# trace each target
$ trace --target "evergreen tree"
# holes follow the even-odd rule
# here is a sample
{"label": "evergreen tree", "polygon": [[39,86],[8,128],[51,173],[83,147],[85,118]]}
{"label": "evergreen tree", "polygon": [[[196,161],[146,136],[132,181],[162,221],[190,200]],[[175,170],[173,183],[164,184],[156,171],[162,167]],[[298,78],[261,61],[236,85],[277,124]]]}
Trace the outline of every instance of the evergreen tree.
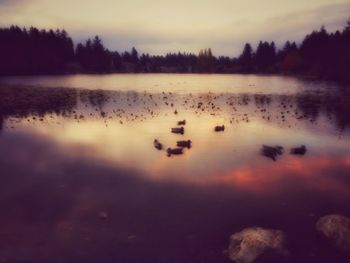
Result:
{"label": "evergreen tree", "polygon": [[248,43],[246,43],[243,50],[242,54],[239,56],[239,60],[240,70],[242,73],[248,73],[253,72],[253,51],[251,45]]}

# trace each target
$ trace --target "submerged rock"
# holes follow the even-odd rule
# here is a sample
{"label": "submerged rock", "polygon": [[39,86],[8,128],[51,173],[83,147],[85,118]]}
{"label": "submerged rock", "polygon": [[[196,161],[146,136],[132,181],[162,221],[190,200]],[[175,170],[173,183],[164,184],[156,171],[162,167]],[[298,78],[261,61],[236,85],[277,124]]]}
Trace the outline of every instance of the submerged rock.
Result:
{"label": "submerged rock", "polygon": [[318,220],[316,224],[316,228],[322,235],[324,237],[330,241],[335,247],[342,250],[346,250],[350,251],[350,218],[342,215],[334,214],[333,215],[329,215],[322,217]]}
{"label": "submerged rock", "polygon": [[99,217],[103,219],[107,219],[108,218],[108,214],[106,212],[102,211],[101,210],[98,214]]}
{"label": "submerged rock", "polygon": [[228,250],[228,255],[231,260],[237,263],[251,263],[263,260],[263,262],[274,262],[276,258],[286,258],[289,254],[285,247],[285,236],[283,232],[279,230],[267,229],[262,228],[258,227],[254,227],[250,228],[246,228],[241,231],[234,234],[230,237],[230,242]]}
{"label": "submerged rock", "polygon": [[284,150],[282,146],[271,146],[263,145],[261,150],[261,154],[273,160],[274,161],[276,161],[278,155],[282,155]]}
{"label": "submerged rock", "polygon": [[290,153],[296,155],[305,155],[305,154],[307,150],[305,145],[301,145],[303,146],[292,148],[290,152]]}

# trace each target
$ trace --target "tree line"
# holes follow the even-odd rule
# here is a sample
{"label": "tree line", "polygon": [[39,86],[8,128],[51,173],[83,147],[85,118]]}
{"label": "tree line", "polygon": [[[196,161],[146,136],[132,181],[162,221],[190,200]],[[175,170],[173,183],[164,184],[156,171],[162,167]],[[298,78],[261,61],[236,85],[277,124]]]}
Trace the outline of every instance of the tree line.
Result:
{"label": "tree line", "polygon": [[341,31],[337,31],[333,33],[328,33],[324,27],[307,35],[299,46],[294,42],[287,41],[282,49],[278,50],[276,48],[274,42],[269,43],[260,41],[255,52],[249,43],[245,44],[242,54],[235,60],[236,70],[241,73],[279,73],[305,75],[331,80],[350,81],[350,19],[345,28]]}
{"label": "tree line", "polygon": [[0,75],[27,74],[60,73],[67,67],[68,63],[72,63],[75,59],[74,45],[72,40],[64,30],[48,31],[44,30],[40,30],[34,27],[29,29],[12,26],[9,28],[0,28]]}
{"label": "tree line", "polygon": [[101,39],[97,36],[75,46],[65,30],[40,30],[34,27],[28,29],[15,26],[7,28],[0,28],[0,75],[37,74],[57,74],[77,72],[96,73],[122,72],[147,73],[167,72],[182,73],[241,73],[288,74],[309,75],[314,77],[344,81],[349,81],[350,77],[348,73],[350,66],[350,19],[343,30],[332,33],[327,32],[324,27],[307,35],[300,44],[288,40],[281,49],[277,49],[275,42],[260,41],[255,50],[250,43],[246,43],[240,56],[233,58],[225,56],[214,56],[211,48],[200,50],[198,55],[191,53],[170,53],[162,55],[139,54],[134,47],[129,51],[119,52],[106,49]]}

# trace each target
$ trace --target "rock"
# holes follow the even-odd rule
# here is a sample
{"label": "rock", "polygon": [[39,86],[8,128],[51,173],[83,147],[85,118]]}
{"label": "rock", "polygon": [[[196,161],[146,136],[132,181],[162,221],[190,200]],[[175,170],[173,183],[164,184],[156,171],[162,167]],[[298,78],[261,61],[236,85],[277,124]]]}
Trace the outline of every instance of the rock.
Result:
{"label": "rock", "polygon": [[250,228],[246,228],[241,231],[234,234],[230,237],[230,242],[228,250],[228,255],[231,260],[237,263],[251,263],[259,261],[260,263],[262,258],[267,259],[272,257],[276,259],[276,255],[280,258],[286,257],[289,253],[285,248],[285,236],[283,232],[279,230],[267,229],[262,228],[258,227],[254,227]]}
{"label": "rock", "polygon": [[282,146],[271,146],[263,145],[261,150],[261,154],[273,160],[274,161],[276,161],[278,155],[282,155],[284,150]]}
{"label": "rock", "polygon": [[316,229],[320,232],[322,236],[329,240],[335,247],[342,250],[346,250],[350,251],[350,218],[342,215],[334,214],[333,215],[329,215],[322,217],[317,221],[316,225]]}
{"label": "rock", "polygon": [[296,155],[305,155],[305,154],[307,150],[305,145],[301,145],[303,146],[292,148],[290,152],[290,153]]}

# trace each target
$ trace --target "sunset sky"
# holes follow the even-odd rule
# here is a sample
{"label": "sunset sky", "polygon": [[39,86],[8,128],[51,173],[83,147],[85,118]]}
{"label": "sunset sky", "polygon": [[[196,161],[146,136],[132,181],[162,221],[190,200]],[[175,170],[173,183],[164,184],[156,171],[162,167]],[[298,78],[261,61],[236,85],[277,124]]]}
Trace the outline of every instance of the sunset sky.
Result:
{"label": "sunset sky", "polygon": [[249,42],[255,45],[261,39],[270,41],[275,40],[278,45],[289,39],[300,41],[304,35],[314,29],[319,29],[322,24],[330,31],[343,28],[346,20],[350,18],[350,0],[245,0],[142,0],[97,0],[93,1],[79,0],[0,0],[0,26],[15,24],[22,26],[34,26],[48,28],[62,28],[66,29],[75,42],[84,40],[88,37],[98,34],[109,49],[121,51],[135,46],[140,52],[148,52],[152,54],[163,54],[170,51],[185,51],[198,53],[200,48],[211,47],[216,55],[236,56],[240,53],[245,42]]}

